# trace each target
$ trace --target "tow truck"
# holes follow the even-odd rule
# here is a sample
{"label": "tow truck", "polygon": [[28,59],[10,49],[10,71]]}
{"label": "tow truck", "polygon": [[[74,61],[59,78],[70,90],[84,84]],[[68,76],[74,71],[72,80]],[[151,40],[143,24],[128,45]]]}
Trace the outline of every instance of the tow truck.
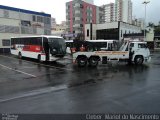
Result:
{"label": "tow truck", "polygon": [[[103,64],[107,64],[110,60],[111,62],[114,61],[132,63],[136,65],[142,65],[143,63],[150,62],[151,58],[150,55],[150,51],[148,47],[147,48],[147,43],[142,41],[136,40],[126,40],[128,41],[124,41],[122,45],[119,49],[120,50],[106,50],[100,49],[98,50],[92,49],[92,51],[88,50],[82,51],[78,51],[74,53],[73,54],[73,63],[79,64],[78,65],[79,67],[83,67],[87,66],[87,63],[90,66],[95,67],[101,62]],[[82,46],[83,48],[83,45]]]}

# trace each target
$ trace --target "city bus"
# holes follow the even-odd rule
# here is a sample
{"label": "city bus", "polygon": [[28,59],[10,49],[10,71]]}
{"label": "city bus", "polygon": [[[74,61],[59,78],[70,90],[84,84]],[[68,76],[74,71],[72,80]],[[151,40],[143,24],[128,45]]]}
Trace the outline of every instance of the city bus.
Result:
{"label": "city bus", "polygon": [[39,36],[34,36],[16,37],[12,37],[11,40],[11,54],[18,56],[21,59],[23,57],[33,58],[38,60],[39,62],[44,61],[55,61],[59,59],[64,57],[66,53],[66,46],[65,41],[62,37],[54,36],[41,35]]}
{"label": "city bus", "polygon": [[87,47],[88,51],[113,51],[118,49],[118,40],[86,40],[87,44]]}
{"label": "city bus", "polygon": [[85,41],[79,40],[67,40],[65,41],[66,43],[67,50],[66,48],[67,53],[73,53],[81,50],[79,49],[83,46],[86,52],[87,51],[111,51],[118,50],[118,46],[119,46],[118,40],[83,40]]}

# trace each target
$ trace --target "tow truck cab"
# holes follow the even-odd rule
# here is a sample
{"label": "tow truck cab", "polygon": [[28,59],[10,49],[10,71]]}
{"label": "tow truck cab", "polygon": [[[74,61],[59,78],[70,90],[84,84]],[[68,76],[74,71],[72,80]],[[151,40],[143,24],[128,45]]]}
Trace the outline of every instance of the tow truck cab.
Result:
{"label": "tow truck cab", "polygon": [[148,47],[147,48],[147,43],[145,42],[130,42],[129,45],[129,51],[131,55],[132,55],[130,59],[132,59],[130,60],[136,64],[142,64],[144,62],[149,62],[151,59],[150,55],[150,51]]}

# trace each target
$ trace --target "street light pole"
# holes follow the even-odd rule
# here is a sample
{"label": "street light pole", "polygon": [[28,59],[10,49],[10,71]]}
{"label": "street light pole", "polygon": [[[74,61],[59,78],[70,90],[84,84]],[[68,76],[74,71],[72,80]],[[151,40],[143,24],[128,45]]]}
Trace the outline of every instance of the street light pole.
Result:
{"label": "street light pole", "polygon": [[145,14],[144,27],[144,41],[146,41],[146,7],[149,2],[150,4],[150,1],[147,1],[145,0],[142,4],[146,5],[145,6]]}

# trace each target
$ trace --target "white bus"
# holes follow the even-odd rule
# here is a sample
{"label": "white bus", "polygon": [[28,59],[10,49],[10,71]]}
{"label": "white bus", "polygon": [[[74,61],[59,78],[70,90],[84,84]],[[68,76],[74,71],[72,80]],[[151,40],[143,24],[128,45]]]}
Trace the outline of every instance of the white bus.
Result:
{"label": "white bus", "polygon": [[82,44],[84,48],[85,46],[85,51],[101,51],[99,50],[104,51],[118,50],[119,43],[118,40],[87,40],[81,41],[83,40],[79,41],[81,40],[65,40],[67,49],[66,50],[67,53],[72,53],[80,51],[80,49],[82,46]]}
{"label": "white bus", "polygon": [[20,58],[25,57],[31,58],[38,59],[39,63],[41,61],[56,61],[56,60],[61,58],[65,56],[66,52],[66,48],[65,41],[62,37],[54,36],[41,35],[39,36],[31,36],[19,37],[15,37],[11,38],[11,54],[16,55]]}
{"label": "white bus", "polygon": [[117,50],[118,48],[118,40],[86,40],[88,47],[89,51],[99,51],[101,50],[104,51],[102,50],[107,51]]}

